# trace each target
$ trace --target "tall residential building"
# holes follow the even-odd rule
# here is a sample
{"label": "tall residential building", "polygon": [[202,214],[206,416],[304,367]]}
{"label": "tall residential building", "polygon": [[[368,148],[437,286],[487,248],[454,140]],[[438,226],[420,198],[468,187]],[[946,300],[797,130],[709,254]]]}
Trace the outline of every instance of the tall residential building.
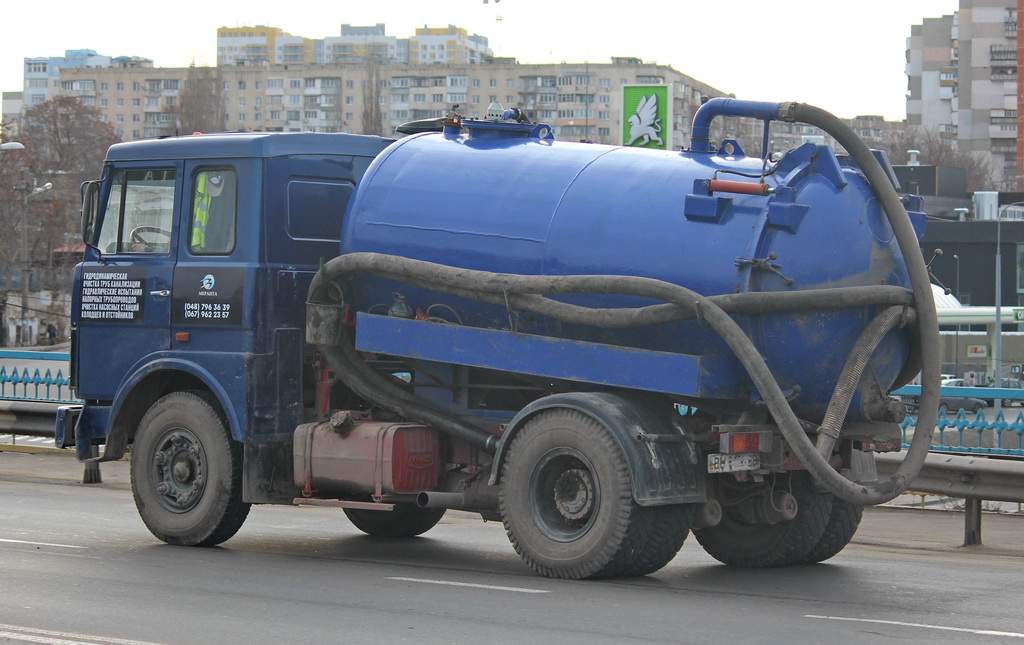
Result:
{"label": "tall residential building", "polygon": [[1018,40],[1016,0],[960,0],[959,9],[954,15],[924,20],[922,24],[913,26],[907,44],[908,98],[907,102],[908,124],[918,125],[954,142],[958,149],[987,159],[993,173],[994,189],[1014,190],[1019,172],[1017,166],[1017,54]]}
{"label": "tall residential building", "polygon": [[25,107],[30,107],[48,100],[53,95],[58,93],[60,72],[62,69],[77,68],[98,68],[109,67],[111,63],[111,57],[97,54],[94,50],[88,49],[81,50],[66,50],[64,57],[37,57],[24,59],[24,80],[23,95]]}
{"label": "tall residential building", "polygon": [[409,50],[408,39],[400,39],[386,34],[384,22],[371,26],[354,26],[347,24],[341,24],[341,37],[328,37],[323,39],[324,59],[317,62],[335,62],[358,61],[373,57],[396,63],[407,63],[409,58]]}
{"label": "tall residential building", "polygon": [[317,64],[363,60],[372,57],[391,63],[442,63],[457,64],[481,62],[491,55],[487,38],[474,34],[470,35],[465,29],[450,25],[443,28],[419,27],[414,37],[405,39],[386,35],[384,22],[371,26],[341,25],[340,35],[316,39],[293,36],[278,28],[260,25],[253,27],[222,27],[217,30],[217,59],[220,66],[257,63],[276,64]]}
{"label": "tall residential building", "polygon": [[316,59],[315,41],[303,37],[293,36],[279,28],[257,25],[253,27],[238,27],[234,28],[222,27],[217,30],[217,62],[219,66],[259,62],[273,64],[306,63],[323,62]]}
{"label": "tall residential building", "polygon": [[958,108],[957,83],[957,35],[956,16],[947,15],[939,18],[925,18],[921,25],[913,25],[907,43],[906,73],[908,77],[908,89],[906,109],[908,125],[919,126],[929,130],[941,131],[946,135],[955,138],[956,130],[954,115]]}
{"label": "tall residential building", "polygon": [[416,29],[416,35],[408,40],[408,62],[413,63],[446,63],[453,64],[482,62],[491,54],[486,37],[471,35],[464,29],[450,25],[446,28],[430,28],[426,26]]}

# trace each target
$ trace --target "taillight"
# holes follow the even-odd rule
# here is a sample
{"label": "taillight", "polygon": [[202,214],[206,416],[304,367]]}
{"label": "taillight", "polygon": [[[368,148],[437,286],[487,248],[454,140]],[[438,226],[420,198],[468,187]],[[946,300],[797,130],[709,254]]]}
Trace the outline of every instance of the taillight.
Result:
{"label": "taillight", "polygon": [[757,432],[738,432],[722,433],[720,436],[720,443],[719,448],[720,452],[729,454],[742,453],[770,452],[772,445],[772,432],[762,431]]}

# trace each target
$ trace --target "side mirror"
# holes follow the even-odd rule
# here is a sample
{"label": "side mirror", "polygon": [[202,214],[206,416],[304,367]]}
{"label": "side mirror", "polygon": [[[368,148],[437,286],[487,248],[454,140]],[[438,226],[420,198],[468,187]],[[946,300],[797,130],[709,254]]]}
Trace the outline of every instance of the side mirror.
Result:
{"label": "side mirror", "polygon": [[87,181],[82,184],[82,237],[85,244],[96,249],[99,235],[98,221],[99,199],[99,181]]}

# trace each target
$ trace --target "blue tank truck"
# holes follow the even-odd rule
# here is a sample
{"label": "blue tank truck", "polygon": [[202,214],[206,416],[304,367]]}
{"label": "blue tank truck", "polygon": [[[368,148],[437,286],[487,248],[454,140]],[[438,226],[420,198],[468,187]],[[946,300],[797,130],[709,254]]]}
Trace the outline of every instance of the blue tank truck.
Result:
{"label": "blue tank truck", "polygon": [[[252,503],[339,506],[357,528],[374,536],[409,537],[428,531],[451,508],[501,520],[516,551],[533,570],[549,577],[582,578],[644,575],[668,564],[691,532],[713,558],[739,567],[773,567],[823,561],[842,550],[855,533],[864,507],[899,495],[923,464],[938,403],[937,325],[927,271],[917,245],[924,226],[918,198],[897,196],[890,167],[838,119],[811,105],[713,99],[696,113],[690,149],[672,152],[554,141],[549,126],[531,123],[515,108],[481,121],[450,114],[434,128],[412,123],[404,139],[305,133],[197,135],[117,144],[109,149],[101,179],[83,184],[83,237],[88,247],[74,279],[72,385],[85,405],[63,408],[56,427],[57,445],[76,448],[80,459],[119,460],[130,450],[132,486],[140,516],[156,537],[171,544],[206,546],[223,542],[240,530]],[[747,157],[736,141],[709,138],[714,118],[738,116],[760,119],[789,121],[818,125],[849,152],[806,144],[773,158]],[[923,370],[922,419],[903,465],[891,480],[877,481],[873,452],[899,450],[904,407],[887,394]]]}

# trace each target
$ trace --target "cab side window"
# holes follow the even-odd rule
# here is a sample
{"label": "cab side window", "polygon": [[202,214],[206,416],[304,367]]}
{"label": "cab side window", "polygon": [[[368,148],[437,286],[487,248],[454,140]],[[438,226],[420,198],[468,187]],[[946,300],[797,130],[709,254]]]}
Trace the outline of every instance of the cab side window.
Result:
{"label": "cab side window", "polygon": [[191,253],[199,255],[224,255],[232,253],[235,246],[235,231],[237,215],[237,184],[235,170],[228,168],[202,169],[195,173],[193,185],[192,208],[189,248]]}
{"label": "cab side window", "polygon": [[119,171],[115,174],[107,201],[99,237],[99,249],[105,253],[138,253],[165,254],[169,252],[172,232],[175,186],[175,170],[170,169]]}

